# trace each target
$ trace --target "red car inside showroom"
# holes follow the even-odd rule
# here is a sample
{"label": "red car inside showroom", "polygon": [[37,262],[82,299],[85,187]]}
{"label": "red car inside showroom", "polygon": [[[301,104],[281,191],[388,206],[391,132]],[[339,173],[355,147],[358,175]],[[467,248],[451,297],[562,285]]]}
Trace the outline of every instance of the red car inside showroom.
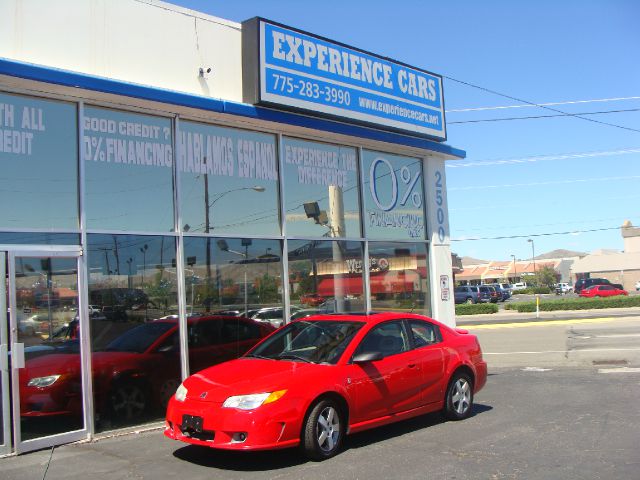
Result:
{"label": "red car inside showroom", "polygon": [[435,411],[442,410],[449,419],[458,420],[468,417],[472,411],[473,397],[486,383],[487,369],[477,337],[461,329],[453,329],[427,317],[405,313],[321,315],[295,321],[276,331],[239,359],[208,368],[189,377],[180,385],[168,405],[165,429],[166,437],[189,443],[223,449],[260,450],[301,446],[306,456],[314,460],[329,458],[338,452],[345,435]]}

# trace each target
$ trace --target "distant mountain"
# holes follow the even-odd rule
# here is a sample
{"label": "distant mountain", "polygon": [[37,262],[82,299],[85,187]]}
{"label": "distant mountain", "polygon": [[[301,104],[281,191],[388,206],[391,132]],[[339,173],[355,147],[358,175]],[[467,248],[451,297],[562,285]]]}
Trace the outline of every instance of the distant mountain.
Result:
{"label": "distant mountain", "polygon": [[582,257],[588,254],[584,252],[573,251],[562,249],[557,249],[544,254],[539,255],[535,257],[536,260],[555,259],[567,258],[576,257]]}
{"label": "distant mountain", "polygon": [[463,266],[474,265],[490,263],[488,262],[489,261],[472,258],[472,257],[465,256],[461,259]]}

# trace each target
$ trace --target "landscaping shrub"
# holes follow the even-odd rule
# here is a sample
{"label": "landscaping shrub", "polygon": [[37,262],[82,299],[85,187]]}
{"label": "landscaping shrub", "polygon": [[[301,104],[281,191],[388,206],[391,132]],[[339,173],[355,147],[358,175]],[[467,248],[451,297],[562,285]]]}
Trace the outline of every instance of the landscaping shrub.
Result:
{"label": "landscaping shrub", "polygon": [[499,308],[497,304],[487,303],[482,303],[478,304],[460,304],[455,306],[455,315],[463,315],[486,314],[497,313]]}
{"label": "landscaping shrub", "polygon": [[[640,296],[615,296],[617,297],[599,298],[577,298],[553,300],[541,300],[539,305],[540,311],[577,310],[616,308],[633,307],[640,306]],[[505,309],[510,310],[516,310],[519,312],[536,312],[536,301],[531,302],[513,303],[505,305]]]}

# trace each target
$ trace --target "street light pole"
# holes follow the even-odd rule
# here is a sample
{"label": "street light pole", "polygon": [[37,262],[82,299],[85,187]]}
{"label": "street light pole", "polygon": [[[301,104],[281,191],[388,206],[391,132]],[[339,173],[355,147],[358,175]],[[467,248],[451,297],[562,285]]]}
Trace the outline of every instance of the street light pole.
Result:
{"label": "street light pole", "polygon": [[144,244],[144,246],[139,249],[140,251],[143,255],[143,262],[142,281],[142,287],[144,288],[145,279],[146,261],[146,253],[148,249],[148,244]]}
{"label": "street light pole", "polygon": [[517,272],[516,259],[515,255],[511,254],[513,255],[509,255],[512,257],[514,269],[514,283],[518,282],[517,281]]}
{"label": "street light pole", "polygon": [[532,251],[532,259],[534,274],[534,276],[537,276],[536,266],[535,259],[535,250],[534,243],[533,239],[528,239],[527,241],[531,243]]}
{"label": "street light pole", "polygon": [[216,241],[218,246],[221,251],[233,253],[240,256],[244,257],[244,314],[246,317],[248,310],[248,285],[247,270],[248,252],[248,248],[252,243],[251,239],[242,239],[242,244],[245,248],[245,253],[231,249],[230,249],[225,239],[220,239]]}
{"label": "street light pole", "polygon": [[[209,234],[211,230],[210,217],[210,212],[214,204],[228,194],[233,192],[245,190],[252,190],[261,193],[265,191],[265,187],[259,185],[255,185],[251,187],[240,187],[227,190],[220,193],[210,202],[209,199],[208,174],[204,172],[204,191],[205,213],[205,224],[204,233]],[[207,278],[206,283],[208,293],[211,282],[211,238],[207,236],[206,243],[205,261],[206,263],[206,274]],[[207,303],[206,310],[208,313],[210,310],[210,303]],[[219,283],[218,285],[218,289],[219,303],[220,301],[220,294]],[[207,160],[205,156],[204,162],[206,165]]]}

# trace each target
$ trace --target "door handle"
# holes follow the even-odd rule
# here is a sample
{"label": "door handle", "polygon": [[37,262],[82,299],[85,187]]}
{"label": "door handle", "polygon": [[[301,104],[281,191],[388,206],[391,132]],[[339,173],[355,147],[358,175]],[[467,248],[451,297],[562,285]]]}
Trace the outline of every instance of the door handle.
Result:
{"label": "door handle", "polygon": [[13,343],[11,351],[12,361],[12,368],[25,368],[25,360],[24,343]]}
{"label": "door handle", "polygon": [[416,366],[416,364],[408,364],[408,368],[415,368]]}

